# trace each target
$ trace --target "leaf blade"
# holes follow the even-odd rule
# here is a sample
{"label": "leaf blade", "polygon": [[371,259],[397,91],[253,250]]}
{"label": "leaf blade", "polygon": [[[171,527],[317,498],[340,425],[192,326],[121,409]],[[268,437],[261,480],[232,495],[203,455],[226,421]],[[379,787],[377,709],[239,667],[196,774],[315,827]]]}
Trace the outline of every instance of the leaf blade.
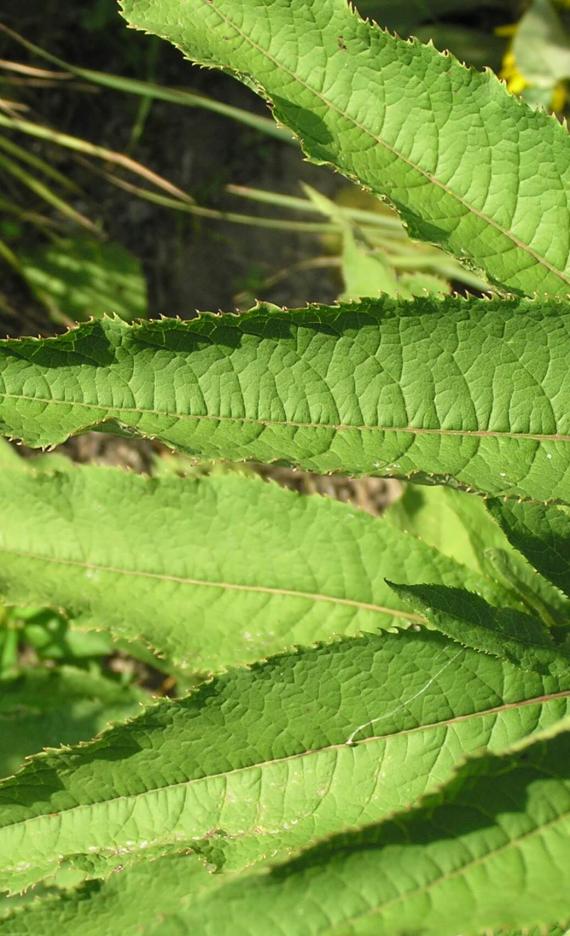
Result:
{"label": "leaf blade", "polygon": [[[358,18],[342,0],[220,0],[214,2],[169,0],[122,0],[121,9],[130,25],[169,40],[196,63],[228,70],[271,102],[278,120],[293,130],[314,162],[331,164],[377,193],[387,195],[398,208],[414,236],[441,244],[460,256],[467,256],[495,282],[512,291],[566,295],[570,286],[569,226],[566,199],[570,170],[567,135],[556,121],[528,109],[510,97],[494,76],[465,69],[455,60],[415,41],[405,42]],[[539,197],[558,233],[553,239],[551,225],[539,209]],[[538,181],[537,166],[545,173]]]}
{"label": "leaf blade", "polygon": [[206,672],[236,663],[251,662],[295,645],[408,625],[416,619],[405,602],[395,597],[383,579],[404,572],[412,581],[421,573],[437,583],[468,586],[495,601],[509,603],[509,592],[383,522],[331,499],[305,498],[257,479],[230,474],[198,479],[147,479],[111,469],[85,467],[52,475],[5,471],[0,478],[0,594],[11,603],[33,602],[64,608],[78,627],[106,629],[125,638],[141,640],[184,668]]}
{"label": "leaf blade", "polygon": [[16,889],[52,875],[61,860],[83,855],[126,863],[159,846],[196,849],[228,871],[281,855],[285,856],[318,837],[371,822],[407,805],[448,778],[460,758],[482,748],[497,750],[554,725],[570,711],[569,681],[519,670],[507,662],[457,647],[438,634],[425,632],[362,638],[276,657],[249,670],[233,670],[198,688],[182,701],[161,703],[77,750],[36,757],[21,774],[0,784],[0,841],[7,856],[0,886]]}
{"label": "leaf blade", "polygon": [[510,608],[494,608],[478,595],[459,589],[428,585],[393,585],[394,590],[402,596],[407,596],[413,608],[421,607],[434,628],[462,645],[466,646],[507,659],[522,667],[542,672],[555,672],[561,674],[570,672],[570,643],[565,640],[567,628],[558,628],[554,634],[540,620]]}
{"label": "leaf blade", "polygon": [[499,524],[514,547],[519,550],[538,571],[570,597],[570,517],[567,511],[551,506],[516,504],[507,504],[495,499],[488,502],[488,508]]}
{"label": "leaf blade", "polygon": [[[243,316],[205,316],[186,323],[166,320],[132,326],[107,320],[86,324],[56,339],[0,342],[0,429],[35,446],[57,444],[73,434],[108,422],[208,458],[279,460],[323,473],[333,471],[435,480],[497,496],[570,502],[570,424],[565,401],[570,395],[570,378],[566,362],[570,349],[570,316],[565,305],[549,303],[420,299],[403,305],[388,299],[330,308],[317,307],[285,313],[263,307]],[[499,354],[502,366],[493,366]]]}

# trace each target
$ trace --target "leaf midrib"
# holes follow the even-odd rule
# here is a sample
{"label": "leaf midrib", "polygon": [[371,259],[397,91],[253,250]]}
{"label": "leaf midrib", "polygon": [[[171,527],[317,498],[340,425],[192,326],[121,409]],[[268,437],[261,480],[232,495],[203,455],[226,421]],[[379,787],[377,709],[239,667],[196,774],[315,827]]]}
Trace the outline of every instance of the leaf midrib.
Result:
{"label": "leaf midrib", "polygon": [[556,276],[566,285],[570,285],[570,276],[566,275],[530,246],[522,241],[511,231],[503,227],[497,222],[469,203],[440,180],[405,156],[395,147],[391,145],[381,137],[375,135],[367,128],[306,82],[240,29],[233,20],[213,6],[210,0],[202,0],[209,10],[215,12],[221,21],[231,27],[242,39],[274,65],[277,69],[282,71],[322,102],[328,108],[335,112],[354,127],[426,179],[431,184],[439,188],[458,203],[464,207],[469,214],[474,215],[511,241],[517,248],[526,253]]}
{"label": "leaf midrib", "polygon": [[[61,816],[118,802],[132,802],[159,792],[173,790],[221,778],[225,778],[253,770],[261,770],[272,765],[286,763],[307,757],[349,748],[353,749],[373,743],[379,743],[392,739],[449,727],[469,720],[480,719],[506,711],[533,705],[541,705],[570,696],[570,689],[503,704],[484,710],[456,716],[426,725],[417,725],[411,728],[398,730],[388,734],[371,736],[358,741],[339,742],[277,758],[261,761],[218,773],[213,773],[142,791],[138,793],[114,796],[90,803],[73,806],[53,812],[49,812],[0,826],[0,837],[4,830],[25,827],[47,820],[61,821]],[[264,832],[256,826],[256,833]],[[10,871],[11,867],[6,867],[3,871]],[[243,837],[250,833],[244,831]]]}
{"label": "leaf midrib", "polygon": [[209,580],[169,574],[111,566],[83,560],[51,556],[24,550],[18,550],[0,546],[0,554],[45,563],[128,577],[137,577],[188,586],[217,588],[223,590],[256,593],[317,602],[326,602],[386,615],[425,624],[427,619],[419,614],[396,608],[391,608],[374,603],[315,592],[307,592],[286,588]]}
{"label": "leaf midrib", "polygon": [[[563,823],[570,818],[570,810],[561,813],[552,819],[518,836],[511,838],[501,846],[491,849],[484,855],[477,857],[453,871],[443,874],[422,886],[407,890],[397,897],[367,911],[352,915],[346,918],[326,931],[331,934],[338,931],[338,925],[340,925],[342,934],[346,931],[346,925],[357,920],[380,916],[388,909],[419,894],[424,894],[429,892],[447,881],[462,877],[473,868],[484,864],[506,850],[517,847],[520,843],[544,832],[560,823]],[[481,810],[486,819],[490,817]],[[487,928],[484,932],[491,932]]]}
{"label": "leaf midrib", "polygon": [[81,400],[67,400],[12,393],[0,393],[0,399],[12,399],[58,406],[79,407],[116,414],[127,413],[131,414],[156,416],[172,420],[184,420],[225,422],[256,425],[271,428],[275,427],[343,432],[348,431],[410,434],[414,435],[486,438],[506,438],[515,440],[545,442],[570,442],[570,435],[558,433],[536,433],[478,429],[474,430],[412,427],[376,426],[341,423],[306,422],[295,420],[282,420],[212,414],[198,414],[170,412],[151,408],[115,406],[102,403],[92,403]]}

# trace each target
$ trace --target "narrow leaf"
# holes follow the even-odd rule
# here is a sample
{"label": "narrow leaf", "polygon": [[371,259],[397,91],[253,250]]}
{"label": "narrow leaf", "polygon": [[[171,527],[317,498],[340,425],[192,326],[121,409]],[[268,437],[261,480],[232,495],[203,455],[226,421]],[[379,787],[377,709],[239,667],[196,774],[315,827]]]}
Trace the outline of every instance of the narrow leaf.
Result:
{"label": "narrow leaf", "polygon": [[[455,936],[459,933],[501,933],[513,929],[553,933],[547,924],[567,919],[570,881],[570,734],[566,732],[503,755],[492,754],[467,761],[443,790],[427,797],[415,810],[404,812],[361,831],[334,836],[287,863],[231,879],[199,872],[193,857],[165,858],[125,873],[125,900],[119,900],[120,874],[109,883],[88,885],[72,895],[20,912],[0,923],[2,936],[23,936],[34,933],[97,936],[111,920],[125,933],[134,935],[143,929],[152,936],[183,936],[194,931],[213,936],[238,933],[259,936],[279,931],[296,936],[360,934],[402,936],[413,933]],[[164,902],[165,914],[157,916],[156,901]]]}
{"label": "narrow leaf", "polygon": [[415,40],[404,41],[359,18],[344,0],[122,0],[121,9],[130,25],[172,41],[191,61],[231,72],[271,102],[276,118],[297,134],[307,154],[314,162],[331,164],[376,193],[387,196],[398,209],[414,237],[438,243],[471,262],[502,287],[532,295],[536,291],[564,296],[570,291],[570,223],[567,200],[570,177],[570,144],[566,130],[555,119],[512,98],[494,75],[466,69],[453,58]]}
{"label": "narrow leaf", "polygon": [[411,606],[424,612],[431,626],[463,645],[509,660],[525,668],[542,672],[551,672],[561,676],[570,675],[570,643],[564,639],[567,631],[562,629],[554,635],[537,619],[510,608],[494,608],[478,595],[459,589],[428,585],[393,585],[394,589],[402,598],[407,597]]}
{"label": "narrow leaf", "polygon": [[246,670],[233,670],[196,689],[183,700],[159,704],[74,751],[45,754],[34,759],[20,774],[0,784],[0,852],[4,857],[0,888],[21,889],[56,872],[61,862],[85,855],[116,867],[159,847],[199,849],[210,862],[229,871],[285,856],[324,835],[376,821],[408,805],[449,778],[456,764],[467,754],[485,747],[497,752],[537,731],[549,728],[570,712],[570,682],[518,669],[507,662],[461,647],[433,632],[407,633],[355,639],[277,657]]}
{"label": "narrow leaf", "polygon": [[330,499],[305,498],[259,480],[234,474],[198,479],[150,479],[111,469],[79,468],[48,475],[5,471],[0,476],[0,597],[12,604],[32,603],[63,608],[79,627],[106,629],[119,636],[142,641],[185,668],[209,671],[236,662],[253,661],[297,644],[389,628],[420,620],[386,584],[384,578],[400,576],[413,583],[420,576],[438,584],[467,587],[484,595],[491,601],[508,604],[513,599],[508,590],[469,570],[390,525]]}
{"label": "narrow leaf", "polygon": [[315,307],[287,313],[263,306],[243,316],[205,316],[186,322],[164,320],[130,326],[117,320],[93,321],[57,338],[4,340],[0,345],[0,431],[36,447],[56,444],[76,433],[110,422],[208,458],[278,460],[317,471],[433,479],[493,494],[525,499],[570,501],[570,417],[566,403],[570,396],[570,312],[557,302],[433,300],[427,298],[401,304],[391,299],[365,301],[355,306]]}
{"label": "narrow leaf", "polygon": [[488,501],[488,508],[499,523],[513,546],[521,552],[537,570],[570,597],[570,513],[565,509],[552,506],[516,503],[507,503],[499,499]]}

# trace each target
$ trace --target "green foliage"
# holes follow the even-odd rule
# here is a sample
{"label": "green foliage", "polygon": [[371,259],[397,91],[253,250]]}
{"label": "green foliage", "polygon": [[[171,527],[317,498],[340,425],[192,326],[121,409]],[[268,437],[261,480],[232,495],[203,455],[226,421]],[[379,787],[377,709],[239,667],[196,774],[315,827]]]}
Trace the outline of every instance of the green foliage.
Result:
{"label": "green foliage", "polygon": [[[53,338],[0,342],[0,428],[7,437],[44,449],[90,429],[147,437],[187,454],[152,478],[70,463],[61,453],[22,461],[7,444],[0,451],[0,715],[6,740],[0,786],[0,934],[261,934],[499,935],[561,933],[568,922],[570,762],[570,382],[568,139],[563,125],[511,97],[492,75],[475,72],[415,41],[407,43],[362,20],[340,0],[122,0],[130,24],[169,38],[192,60],[231,72],[263,95],[313,160],[334,166],[395,204],[412,233],[466,260],[507,296],[490,299],[413,296],[425,286],[437,296],[438,282],[407,277],[353,226],[371,212],[345,211],[312,192],[312,200],[344,234],[344,278],[350,296],[373,290],[384,295],[356,303],[288,311],[260,303],[249,314],[134,323],[104,316]],[[187,456],[227,462],[262,461],[314,471],[403,478],[433,486],[413,487],[380,519],[322,497],[303,497],[225,465],[225,472]],[[128,653],[172,675],[159,686],[177,697],[151,702],[126,674],[120,679],[95,658],[128,638]],[[454,8],[456,0],[432,0],[403,11],[414,25]]]}
{"label": "green foliage", "polygon": [[536,568],[540,572],[567,595],[570,596],[570,516],[567,506],[558,507],[534,504],[507,503],[502,501],[489,501],[489,509],[504,530],[510,541]]}
{"label": "green foliage", "polygon": [[448,779],[459,760],[484,747],[497,752],[570,714],[570,681],[523,670],[508,662],[460,647],[436,634],[425,632],[360,638],[276,657],[249,670],[236,669],[205,684],[180,701],[158,704],[124,726],[112,729],[90,744],[74,751],[44,754],[0,786],[0,843],[6,856],[0,886],[15,889],[52,878],[60,864],[79,862],[82,855],[101,862],[103,872],[137,859],[146,848],[195,849],[217,868],[230,872],[289,855],[301,847],[345,828],[361,827],[407,807]]}
{"label": "green foliage", "polygon": [[419,577],[441,585],[470,588],[492,601],[521,607],[517,597],[500,585],[476,573],[385,522],[380,522],[347,505],[298,496],[258,480],[232,475],[199,479],[147,479],[108,469],[84,468],[69,472],[43,475],[4,471],[0,479],[0,511],[4,517],[0,534],[0,598],[15,605],[28,601],[63,608],[80,627],[106,629],[126,638],[139,639],[182,667],[209,671],[229,664],[253,661],[288,647],[331,637],[406,626],[417,619],[384,581],[404,573],[412,582]]}
{"label": "green foliage", "polygon": [[515,610],[502,608],[493,608],[481,597],[464,590],[428,585],[416,585],[412,586],[394,585],[394,590],[402,597],[406,597],[414,607],[423,610],[431,626],[461,644],[511,661],[525,669],[562,674],[567,673],[570,667],[570,630],[565,628],[555,635],[551,634],[541,622]]}
{"label": "green foliage", "polygon": [[146,285],[139,260],[119,245],[84,238],[64,241],[28,251],[19,251],[19,263],[24,277],[40,300],[48,307],[54,320],[66,321],[70,318],[77,321],[114,314],[127,321],[146,317],[147,311]]}
{"label": "green foliage", "polygon": [[0,718],[2,725],[2,746],[0,752],[0,776],[8,776],[20,767],[24,758],[36,753],[47,747],[54,747],[63,744],[68,745],[88,740],[109,723],[136,714],[145,695],[135,687],[124,686],[96,674],[63,665],[56,670],[35,668],[8,679],[0,679]]}
{"label": "green foliage", "polygon": [[122,0],[121,9],[130,25],[170,40],[196,63],[227,69],[263,95],[272,105],[276,118],[295,132],[311,160],[332,165],[378,194],[387,195],[400,212],[414,237],[438,243],[470,261],[501,288],[526,294],[539,292],[563,296],[570,290],[569,251],[570,228],[564,191],[570,176],[570,142],[558,121],[514,101],[492,75],[466,70],[451,56],[442,56],[418,42],[409,43],[360,20],[343,0],[251,0]]}
{"label": "green foliage", "polygon": [[246,316],[200,317],[187,323],[170,320],[133,325],[107,320],[88,324],[55,339],[0,341],[1,431],[32,446],[54,445],[81,431],[111,423],[207,458],[287,462],[310,470],[431,479],[495,495],[538,500],[570,500],[568,414],[570,336],[568,308],[555,302],[451,300],[440,302],[426,299],[403,305],[386,299],[347,307],[318,307],[285,312],[261,306]]}
{"label": "green foliage", "polygon": [[427,796],[415,809],[393,814],[380,823],[324,841],[287,862],[234,879],[207,875],[193,857],[182,854],[137,866],[105,884],[94,884],[0,923],[0,933],[15,934],[62,932],[100,934],[112,922],[128,933],[137,933],[144,922],[146,932],[162,936],[195,931],[214,934],[241,931],[263,935],[287,919],[285,932],[403,934],[415,930],[447,936],[460,932],[496,931],[505,927],[527,927],[565,918],[568,910],[566,883],[569,784],[565,768],[570,756],[568,732],[551,738],[500,754],[491,754],[468,761],[440,791]]}

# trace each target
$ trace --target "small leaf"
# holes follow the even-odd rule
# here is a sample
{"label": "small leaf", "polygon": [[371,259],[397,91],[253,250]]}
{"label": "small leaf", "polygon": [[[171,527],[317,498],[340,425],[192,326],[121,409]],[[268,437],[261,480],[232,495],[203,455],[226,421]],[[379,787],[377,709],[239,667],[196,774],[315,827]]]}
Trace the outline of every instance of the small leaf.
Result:
{"label": "small leaf", "polygon": [[563,639],[556,641],[542,622],[511,608],[494,608],[479,596],[460,589],[428,585],[392,585],[395,591],[401,598],[407,598],[411,606],[424,612],[431,626],[461,644],[515,663],[526,669],[562,675],[570,673],[570,644]]}

